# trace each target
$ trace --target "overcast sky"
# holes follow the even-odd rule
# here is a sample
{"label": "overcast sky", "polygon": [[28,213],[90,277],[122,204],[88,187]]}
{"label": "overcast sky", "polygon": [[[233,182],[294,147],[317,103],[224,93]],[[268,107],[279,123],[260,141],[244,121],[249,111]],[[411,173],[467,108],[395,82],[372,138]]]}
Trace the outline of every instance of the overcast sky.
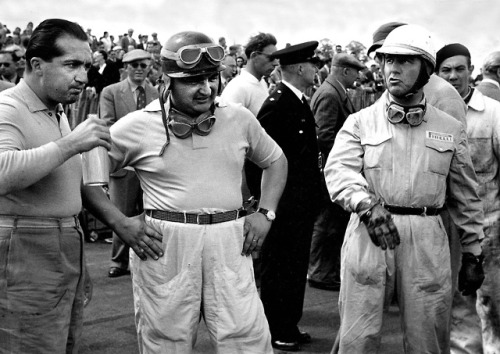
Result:
{"label": "overcast sky", "polygon": [[485,55],[494,50],[500,50],[500,1],[495,0],[288,0],[80,0],[1,0],[0,22],[5,23],[12,30],[16,27],[24,28],[30,20],[36,25],[45,18],[61,17],[77,22],[85,28],[91,28],[94,35],[100,37],[105,30],[116,36],[134,27],[135,35],[157,32],[162,42],[176,32],[192,29],[205,32],[216,40],[220,36],[225,36],[229,45],[234,43],[245,44],[249,36],[260,32],[271,32],[277,37],[279,50],[287,43],[294,44],[310,40],[319,40],[326,38],[344,46],[353,39],[367,46],[371,45],[373,31],[385,22],[396,21],[422,25],[434,33],[438,48],[447,43],[460,42],[471,50],[473,63],[479,68]]}

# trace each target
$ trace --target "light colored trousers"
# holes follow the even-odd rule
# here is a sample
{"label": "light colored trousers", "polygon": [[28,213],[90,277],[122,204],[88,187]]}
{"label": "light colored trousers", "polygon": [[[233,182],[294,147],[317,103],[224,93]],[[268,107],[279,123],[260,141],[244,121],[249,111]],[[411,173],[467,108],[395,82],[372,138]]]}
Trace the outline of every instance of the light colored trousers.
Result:
{"label": "light colored trousers", "polygon": [[203,315],[215,353],[235,354],[239,353],[272,354],[270,331],[256,287],[253,273],[252,258],[241,255],[244,240],[243,233],[244,218],[233,221],[210,225],[197,225],[168,222],[146,217],[146,222],[163,235],[162,248],[165,254],[157,261],[150,259],[142,262],[131,250],[130,255],[137,329],[140,353],[147,354],[167,353],[171,354],[184,353],[191,353],[196,340],[198,325]]}

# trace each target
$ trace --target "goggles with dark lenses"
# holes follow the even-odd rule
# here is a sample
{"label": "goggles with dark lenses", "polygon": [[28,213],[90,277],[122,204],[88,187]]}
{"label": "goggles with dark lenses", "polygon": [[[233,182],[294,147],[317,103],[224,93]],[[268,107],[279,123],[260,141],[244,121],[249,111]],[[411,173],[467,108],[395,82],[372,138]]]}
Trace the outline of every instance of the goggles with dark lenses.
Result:
{"label": "goggles with dark lenses", "polygon": [[189,123],[184,120],[186,120],[185,115],[173,108],[170,108],[169,112],[168,121],[168,126],[172,132],[175,136],[181,139],[185,139],[192,135],[193,132],[201,136],[205,136],[209,134],[212,128],[215,123],[216,119],[212,111],[205,112],[196,119],[194,123]]}
{"label": "goggles with dark lenses", "polygon": [[204,53],[208,60],[214,64],[218,64],[224,59],[225,55],[224,49],[220,46],[212,43],[200,44],[188,45],[180,48],[177,52],[173,52],[167,49],[162,49],[162,56],[168,59],[175,60],[179,67],[185,69],[190,69],[196,66],[200,61]]}
{"label": "goggles with dark lenses", "polygon": [[404,123],[406,122],[412,126],[417,126],[421,124],[423,120],[425,113],[425,105],[418,105],[410,107],[403,107],[393,102],[387,106],[387,110],[388,120],[393,124]]}

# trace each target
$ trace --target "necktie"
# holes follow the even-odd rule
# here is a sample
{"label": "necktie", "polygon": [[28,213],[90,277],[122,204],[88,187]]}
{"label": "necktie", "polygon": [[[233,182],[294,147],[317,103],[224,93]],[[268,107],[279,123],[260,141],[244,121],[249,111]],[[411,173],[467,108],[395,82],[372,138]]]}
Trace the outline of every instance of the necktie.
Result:
{"label": "necktie", "polygon": [[146,105],[146,96],[144,88],[142,86],[138,86],[136,90],[137,90],[137,105],[136,109],[138,110],[143,109]]}
{"label": "necktie", "polygon": [[308,103],[306,98],[303,94],[302,99],[302,101],[304,105],[306,105],[309,109],[309,103]]}

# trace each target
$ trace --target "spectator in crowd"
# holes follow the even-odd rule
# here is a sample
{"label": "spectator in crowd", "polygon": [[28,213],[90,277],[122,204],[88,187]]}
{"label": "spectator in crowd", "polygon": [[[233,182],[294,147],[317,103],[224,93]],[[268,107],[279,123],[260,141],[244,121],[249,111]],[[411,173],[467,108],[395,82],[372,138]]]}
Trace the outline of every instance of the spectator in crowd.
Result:
{"label": "spectator in crowd", "polygon": [[92,30],[91,28],[87,28],[87,39],[89,44],[92,51],[93,52],[97,50],[98,44],[97,38],[93,35],[91,34]]}
{"label": "spectator in crowd", "polygon": [[115,37],[112,35],[109,36],[109,37],[111,45],[111,48],[114,48],[117,44],[115,42]]}
{"label": "spectator in crowd", "polygon": [[8,30],[6,26],[1,23],[0,24],[0,49],[2,49],[5,44],[5,43],[7,39],[7,35],[9,31]]}
{"label": "spectator in crowd", "polygon": [[342,46],[338,44],[335,46],[335,52],[338,54],[343,52]]}
{"label": "spectator in crowd", "polygon": [[322,64],[323,64],[318,73],[319,83],[322,84],[329,75],[330,73],[331,65],[332,61],[332,57],[330,53],[326,53],[321,56],[322,60]]}
{"label": "spectator in crowd", "polygon": [[18,74],[17,69],[19,65],[21,58],[18,54],[19,52],[11,50],[0,50],[0,79],[4,81],[10,82],[16,84],[18,84],[21,78]]}
{"label": "spectator in crowd", "polygon": [[227,55],[226,55],[224,59],[223,64],[226,68],[221,72],[221,85],[222,83],[221,91],[225,90],[224,89],[227,85],[237,74],[237,66],[234,57]]}
{"label": "spectator in crowd", "polygon": [[272,57],[272,53],[276,50],[276,39],[271,33],[260,33],[255,36],[251,37],[245,48],[245,53],[248,60],[247,65],[242,69],[240,74],[231,81],[226,87],[221,97],[228,102],[233,102],[241,104],[252,112],[256,117],[264,101],[268,96],[268,87],[264,80],[262,80],[263,76],[268,76],[278,64],[276,60]]}
{"label": "spectator in crowd", "polygon": [[238,74],[239,74],[242,68],[246,66],[246,58],[245,58],[242,56],[237,56],[236,59],[236,61],[238,69]]}
{"label": "spectator in crowd", "polygon": [[[356,111],[349,97],[347,91],[358,77],[359,71],[366,67],[356,57],[343,53],[334,55],[330,74],[312,97],[311,106],[315,118],[318,143],[323,162],[325,162],[332,148],[337,134],[349,115]],[[322,180],[323,194],[321,210],[315,222],[312,237],[308,276],[308,282],[310,286],[322,289],[338,291],[340,287],[340,252],[350,214],[337,204],[331,202],[323,177]]]}
{"label": "spectator in crowd", "polygon": [[482,68],[483,78],[481,82],[476,87],[479,91],[485,95],[498,101],[500,101],[500,51],[496,51],[489,54],[484,60]]}
{"label": "spectator in crowd", "polygon": [[[136,110],[141,110],[149,103],[158,98],[158,91],[146,81],[147,74],[151,69],[151,54],[141,49],[135,49],[125,54],[123,60],[127,74],[127,79],[105,88],[102,93],[99,104],[101,117],[110,127],[127,114]],[[143,210],[142,205],[142,192],[139,181],[133,169],[127,168],[111,174],[109,185],[109,193],[110,199],[125,216],[129,217],[141,214]],[[118,277],[129,273],[129,248],[116,233],[113,232],[111,262],[108,273],[108,277]]]}
{"label": "spectator in crowd", "polygon": [[469,80],[474,68],[471,62],[471,56],[469,50],[464,45],[456,43],[446,45],[437,52],[436,72],[441,77],[449,82],[458,92],[468,106],[467,113],[467,135],[472,160],[479,184],[478,193],[483,203],[483,209],[485,216],[484,231],[485,239],[481,242],[484,258],[485,281],[477,292],[465,293],[455,292],[453,302],[451,326],[451,352],[470,353],[496,353],[500,348],[500,336],[498,332],[498,325],[500,321],[500,284],[498,260],[500,256],[500,192],[498,181],[500,173],[500,103],[484,95],[477,89],[471,88]]}
{"label": "spectator in crowd", "polygon": [[87,87],[95,87],[96,94],[100,94],[104,87],[111,85],[120,81],[120,73],[118,68],[116,64],[112,61],[107,59],[107,54],[104,50],[100,50],[93,53],[93,62],[92,66],[89,70],[88,75],[88,82]]}
{"label": "spectator in crowd", "polygon": [[483,235],[483,217],[481,201],[476,192],[477,183],[469,152],[465,127],[454,118],[426,103],[423,88],[435,68],[436,60],[431,35],[423,28],[413,25],[406,25],[393,29],[377,52],[379,57],[387,91],[375,104],[348,117],[338,134],[326,164],[325,175],[331,199],[353,214],[346,231],[342,257],[342,280],[339,302],[341,320],[340,331],[340,353],[366,353],[379,352],[384,302],[393,298],[395,291],[401,312],[405,352],[449,353],[449,329],[452,287],[449,242],[439,214],[446,197],[450,214],[462,233],[461,243],[464,254],[460,276],[461,290],[472,294],[480,286],[484,277],[479,260]]}
{"label": "spectator in crowd", "polygon": [[133,37],[134,29],[131,28],[129,29],[128,30],[129,46],[131,46],[134,48],[130,48],[131,50],[136,48],[137,46],[137,42]]}
{"label": "spectator in crowd", "polygon": [[28,22],[26,28],[23,30],[22,35],[23,36],[25,36],[29,38],[32,35],[33,31],[33,22],[29,21],[31,22]]}
{"label": "spectator in crowd", "polygon": [[[314,55],[319,42],[313,41],[290,46],[274,53],[272,58],[279,59],[282,75],[282,81],[265,101],[258,114],[258,118],[263,128],[281,147],[288,160],[288,177],[285,189],[277,209],[271,209],[267,214],[268,220],[274,220],[268,237],[262,245],[261,258],[261,297],[272,335],[272,345],[277,349],[294,351],[299,350],[301,345],[311,341],[311,336],[307,333],[299,330],[298,325],[302,315],[311,238],[314,221],[317,215],[321,180],[314,117],[302,93],[314,84],[319,58]],[[254,195],[259,198],[260,175],[257,169],[247,170],[248,184]],[[249,52],[248,57],[253,58],[254,53]]]}
{"label": "spectator in crowd", "polygon": [[151,34],[153,43],[159,48],[161,49],[161,43],[158,38],[158,36],[156,32],[154,32]]}
{"label": "spectator in crowd", "polygon": [[[134,112],[119,120],[111,129],[113,145],[109,154],[112,172],[129,165],[135,169],[144,191],[144,205],[147,215],[132,220],[143,220],[134,230],[141,228],[148,234],[162,234],[161,248],[165,255],[160,261],[142,261],[132,254],[131,263],[137,327],[140,353],[157,353],[192,352],[199,322],[202,314],[207,326],[210,340],[216,352],[273,354],[269,329],[253,278],[250,253],[260,248],[272,223],[264,217],[265,209],[274,210],[285,185],[286,177],[286,158],[277,144],[270,138],[251,114],[240,106],[231,104],[215,104],[224,54],[223,49],[201,32],[181,32],[171,37],[162,49],[162,61],[165,83],[161,90],[160,100],[152,103],[143,111]],[[242,208],[241,176],[245,155],[264,169],[260,211],[245,217],[247,211]],[[129,221],[110,202],[100,188],[93,188],[93,199],[97,216],[114,226],[119,219],[121,224]],[[187,66],[184,60],[185,46],[207,46],[211,48],[210,57],[200,50],[197,60]],[[143,236],[144,247],[154,242]]]}
{"label": "spectator in crowd", "polygon": [[28,67],[23,81],[0,96],[0,163],[3,167],[0,171],[0,256],[1,261],[0,286],[0,335],[2,353],[78,353],[83,324],[84,279],[89,280],[83,273],[86,268],[81,229],[76,216],[82,208],[81,188],[82,172],[80,153],[98,146],[111,147],[109,131],[104,122],[98,119],[88,119],[71,131],[62,105],[76,102],[87,80],[86,72],[92,60],[86,34],[78,24],[64,20],[52,19],[41,22],[33,32],[26,54]]}
{"label": "spectator in crowd", "polygon": [[130,39],[128,33],[124,33],[120,41],[120,45],[125,52],[125,53],[128,52],[130,43]]}
{"label": "spectator in crowd", "polygon": [[228,52],[228,50],[225,37],[220,37],[218,41],[220,46],[223,48],[225,53],[227,54]]}
{"label": "spectator in crowd", "polygon": [[104,46],[103,50],[107,53],[109,53],[110,52],[112,48],[112,44],[111,40],[107,31],[104,31],[103,35],[100,39]]}

